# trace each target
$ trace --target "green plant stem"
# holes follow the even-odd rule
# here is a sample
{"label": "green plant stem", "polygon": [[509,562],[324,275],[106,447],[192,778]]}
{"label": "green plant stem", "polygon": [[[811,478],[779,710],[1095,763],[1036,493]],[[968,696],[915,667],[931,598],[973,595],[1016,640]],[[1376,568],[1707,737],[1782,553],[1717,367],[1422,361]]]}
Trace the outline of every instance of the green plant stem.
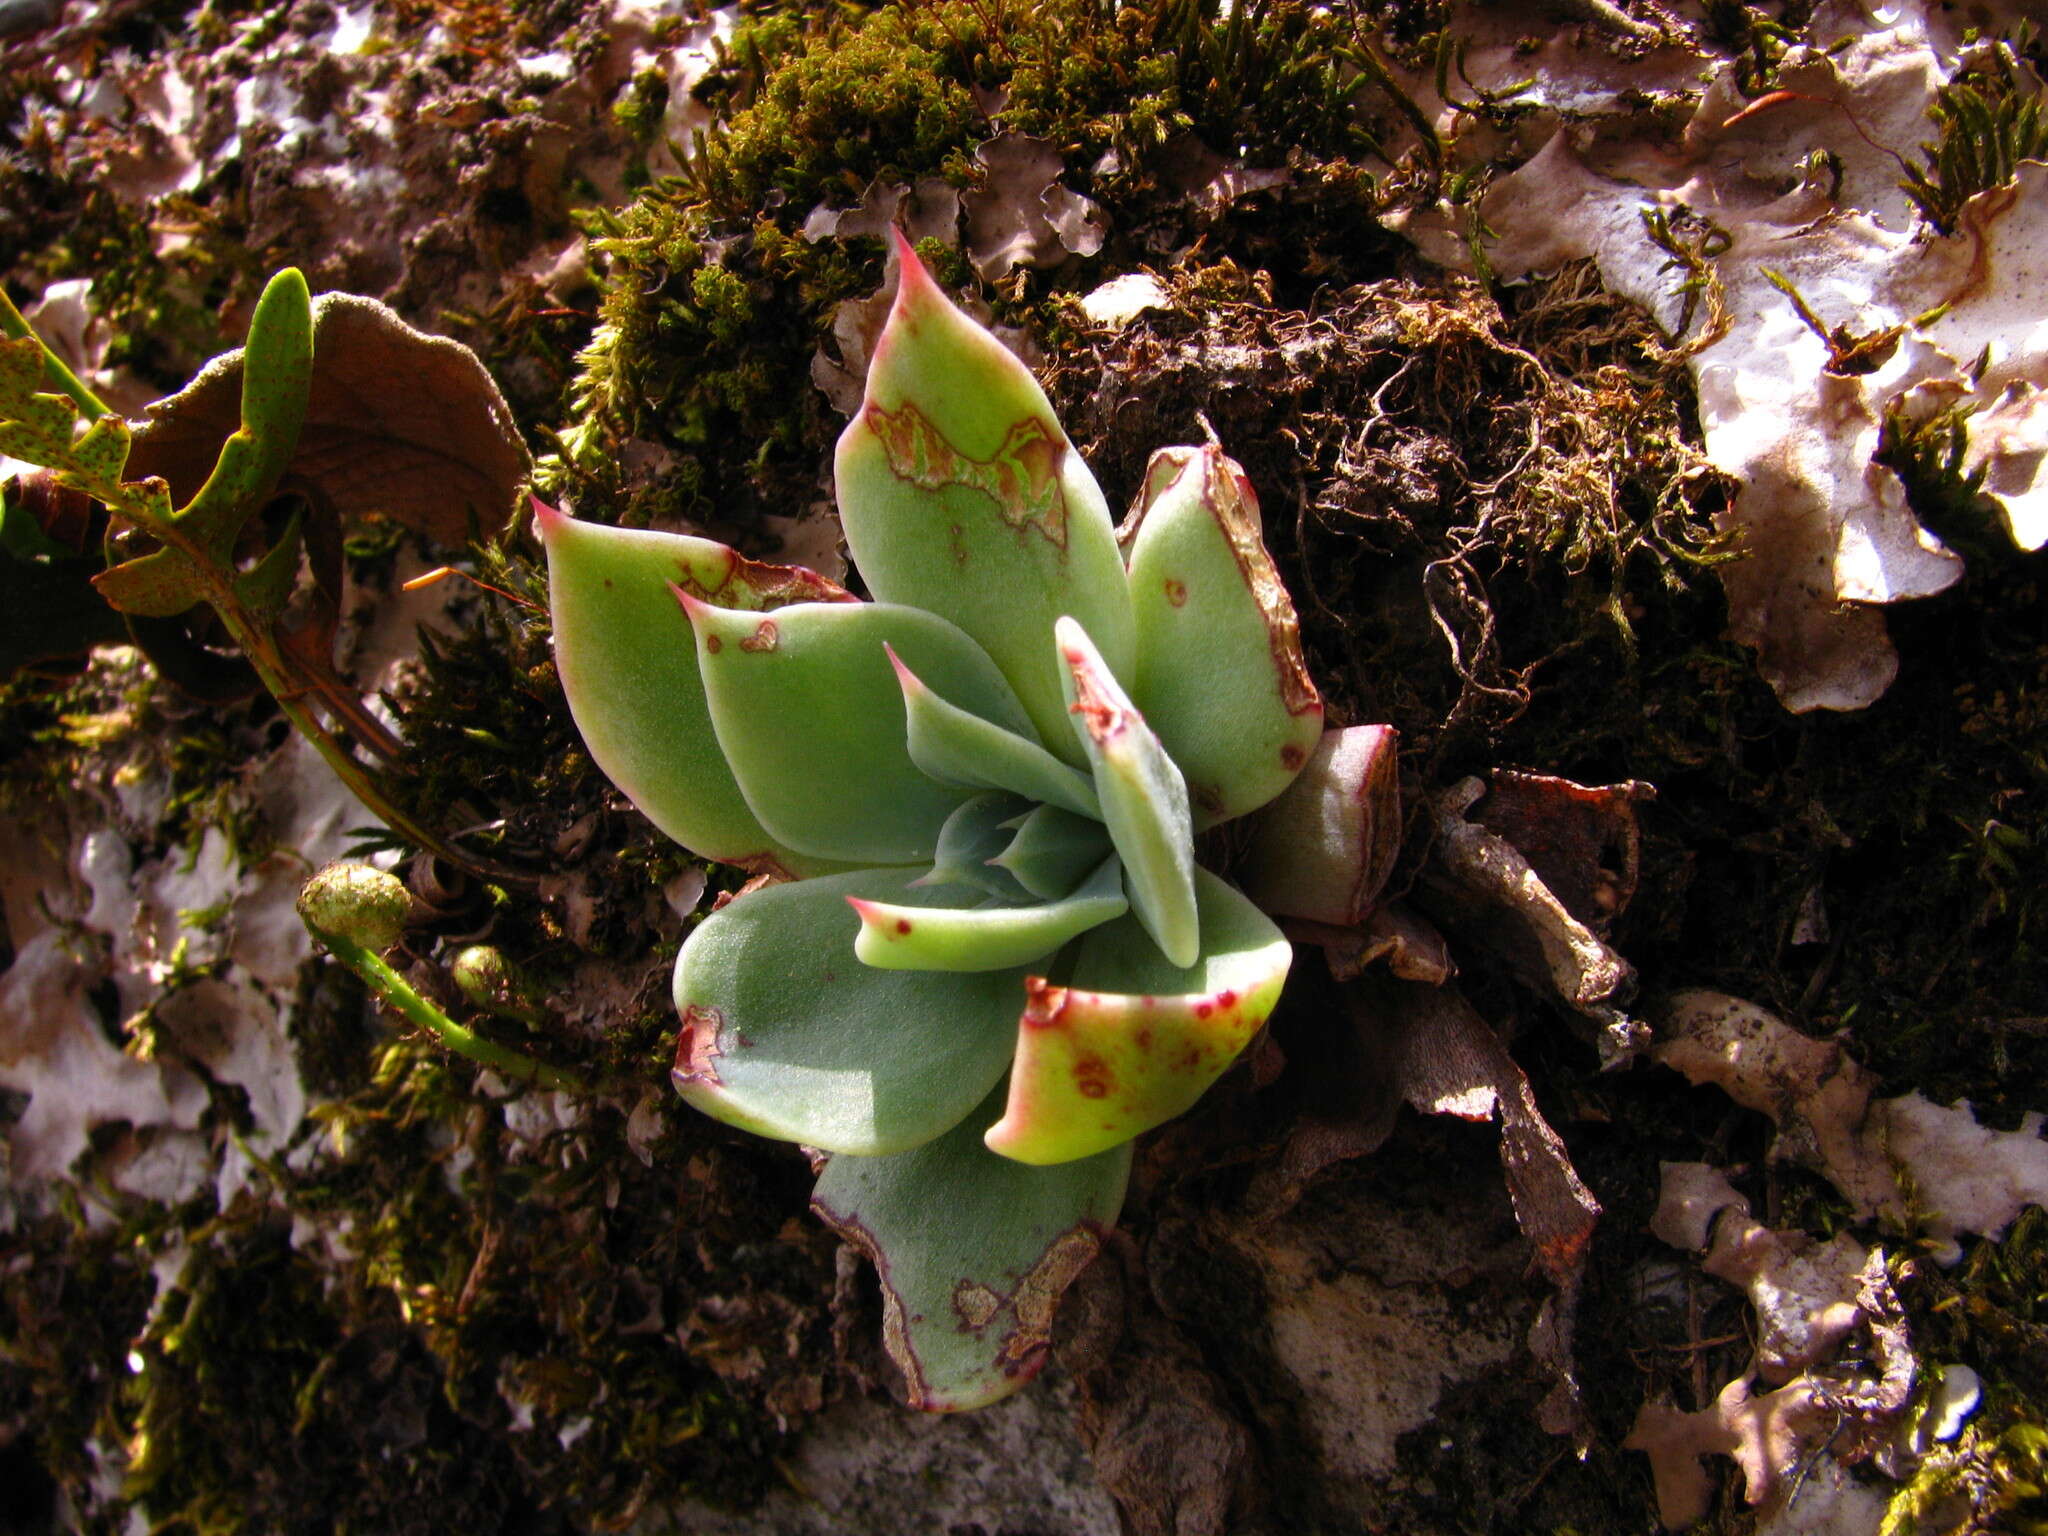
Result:
{"label": "green plant stem", "polygon": [[359,943],[323,929],[311,930],[330,951],[368,984],[381,1000],[415,1024],[436,1034],[450,1049],[486,1067],[511,1075],[543,1089],[588,1093],[589,1085],[573,1074],[539,1063],[522,1053],[490,1041],[448,1018],[440,1009],[416,991],[376,953]]}
{"label": "green plant stem", "polygon": [[47,379],[78,405],[86,420],[93,421],[109,414],[109,408],[44,344],[4,290],[0,288],[0,330],[10,338],[35,337],[43,354],[44,370]]}
{"label": "green plant stem", "polygon": [[456,847],[415,821],[389,799],[375,775],[358,762],[348,749],[297,697],[297,689],[267,662],[267,650],[236,604],[233,609],[213,600],[216,613],[294,728],[310,743],[344,785],[370,813],[423,850],[497,884],[524,887],[533,884],[530,876]]}

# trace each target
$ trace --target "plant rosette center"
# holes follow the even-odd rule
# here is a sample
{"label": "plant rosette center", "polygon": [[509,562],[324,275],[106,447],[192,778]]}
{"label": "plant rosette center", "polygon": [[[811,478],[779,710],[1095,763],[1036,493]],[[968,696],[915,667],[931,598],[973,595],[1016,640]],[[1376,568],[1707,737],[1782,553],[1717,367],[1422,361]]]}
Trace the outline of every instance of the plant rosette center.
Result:
{"label": "plant rosette center", "polygon": [[1214,448],[1161,450],[1120,530],[1029,370],[948,300],[900,240],[898,292],[856,416],[839,440],[834,477],[847,545],[875,601],[861,602],[813,571],[752,561],[706,538],[599,527],[542,508],[560,675],[592,758],[655,824],[698,855],[779,877],[710,914],[681,948],[673,985],[681,1026],[673,1078],[683,1097],[718,1120],[827,1153],[813,1208],[876,1262],[884,1287],[887,1342],[919,1407],[968,1408],[1013,1392],[1042,1362],[1057,1296],[1089,1260],[1120,1209],[1132,1138],[1187,1110],[1248,1043],[1278,1000],[1292,951],[1270,918],[1194,859],[1194,832],[1265,805],[1294,781],[1322,737],[1322,706],[1300,656],[1295,615],[1263,543],[1255,498],[1236,465]]}

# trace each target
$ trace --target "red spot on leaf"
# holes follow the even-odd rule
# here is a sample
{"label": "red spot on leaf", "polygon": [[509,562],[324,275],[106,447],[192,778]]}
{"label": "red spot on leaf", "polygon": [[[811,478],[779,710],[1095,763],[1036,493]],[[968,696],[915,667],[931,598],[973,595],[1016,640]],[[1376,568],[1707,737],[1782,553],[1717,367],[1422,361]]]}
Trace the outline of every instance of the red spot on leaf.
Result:
{"label": "red spot on leaf", "polygon": [[1206,1019],[1213,1014],[1215,1005],[1207,1000],[1196,1004],[1194,1011],[1196,1017]]}
{"label": "red spot on leaf", "polygon": [[1216,1001],[1218,1005],[1226,1009],[1235,1005],[1238,1001],[1238,993],[1232,989],[1227,989],[1217,994]]}
{"label": "red spot on leaf", "polygon": [[1101,1057],[1090,1054],[1081,1057],[1074,1063],[1073,1074],[1077,1090],[1082,1096],[1093,1099],[1107,1096],[1113,1084],[1113,1075],[1109,1066]]}
{"label": "red spot on leaf", "polygon": [[1139,1029],[1135,1036],[1135,1042],[1141,1050],[1149,1050],[1152,1044],[1153,1036],[1150,1027]]}
{"label": "red spot on leaf", "polygon": [[722,649],[722,640],[717,634],[709,634],[704,637],[705,650],[712,654],[718,654]]}
{"label": "red spot on leaf", "polygon": [[1164,582],[1164,592],[1169,604],[1177,608],[1185,605],[1188,595],[1186,585],[1177,579],[1166,578]]}
{"label": "red spot on leaf", "polygon": [[769,652],[775,650],[779,642],[779,628],[773,619],[764,619],[757,626],[753,634],[740,642],[741,650],[753,653]]}
{"label": "red spot on leaf", "polygon": [[1300,769],[1305,761],[1305,752],[1297,745],[1290,743],[1281,748],[1280,759],[1284,767],[1291,771]]}
{"label": "red spot on leaf", "polygon": [[908,918],[898,918],[896,924],[896,930],[899,935],[906,935],[913,931],[913,923]]}

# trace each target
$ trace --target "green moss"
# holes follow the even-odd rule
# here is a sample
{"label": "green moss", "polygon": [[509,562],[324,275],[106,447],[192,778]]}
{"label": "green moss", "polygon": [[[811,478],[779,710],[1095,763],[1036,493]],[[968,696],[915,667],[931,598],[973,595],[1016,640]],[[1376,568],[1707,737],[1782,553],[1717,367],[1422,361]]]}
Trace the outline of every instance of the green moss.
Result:
{"label": "green moss", "polygon": [[1955,234],[1964,205],[1974,195],[2013,182],[2020,160],[2048,157],[2048,114],[2030,72],[2023,72],[2011,47],[2002,41],[1987,46],[1977,63],[1942,87],[1929,111],[1938,138],[1921,148],[1923,166],[1908,166],[1904,186],[1925,219],[1944,235]]}
{"label": "green moss", "polygon": [[1984,1398],[1956,1439],[1935,1447],[1891,1498],[1884,1536],[1902,1536],[1915,1530],[2048,1532],[2048,1406],[2040,1398],[2040,1383],[2048,1378],[2048,1213],[2031,1206],[1999,1241],[1973,1240],[1961,1265],[1948,1270],[1922,1260],[1897,1267],[1896,1284],[1911,1310],[1915,1348],[1929,1383],[1949,1364],[1967,1365],[1979,1375]]}
{"label": "green moss", "polygon": [[[746,20],[700,96],[730,113],[683,179],[647,189],[623,212],[588,216],[597,251],[607,262],[599,330],[583,355],[561,453],[543,467],[543,486],[634,525],[679,519],[740,528],[809,500],[834,427],[816,391],[800,386],[840,301],[872,292],[882,277],[881,244],[867,239],[810,244],[797,233],[813,206],[856,203],[867,187],[937,175],[966,186],[974,146],[1007,130],[1042,136],[1061,146],[1077,191],[1154,199],[1190,132],[1225,151],[1244,143],[1268,163],[1302,148],[1350,155],[1372,145],[1354,104],[1363,87],[1345,64],[1350,34],[1344,22],[1304,3],[1238,9],[1225,21],[1212,6],[1172,0],[1116,9],[1088,0],[1024,7],[941,0],[931,5],[767,10]],[[631,437],[657,444],[674,458],[649,481],[621,469],[617,447]],[[1021,317],[1052,285],[1025,273],[1009,298]],[[958,255],[947,255],[948,281],[965,282]]]}
{"label": "green moss", "polygon": [[613,119],[634,140],[644,144],[652,140],[660,128],[669,102],[670,89],[666,75],[658,70],[649,69],[641,72],[619,93],[612,106]]}

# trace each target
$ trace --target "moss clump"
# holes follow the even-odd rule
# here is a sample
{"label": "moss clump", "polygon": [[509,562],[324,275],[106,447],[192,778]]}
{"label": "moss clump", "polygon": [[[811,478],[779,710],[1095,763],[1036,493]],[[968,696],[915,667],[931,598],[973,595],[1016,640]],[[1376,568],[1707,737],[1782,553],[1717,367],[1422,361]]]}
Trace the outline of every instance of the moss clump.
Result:
{"label": "moss clump", "polygon": [[2010,44],[2000,41],[1989,44],[1976,61],[1941,88],[1929,113],[1938,133],[1934,142],[1920,146],[1924,166],[1907,168],[1903,186],[1925,219],[1944,235],[1955,234],[1963,207],[1973,195],[2013,182],[2019,161],[2048,157],[2048,117],[2037,82],[2022,67]]}
{"label": "moss clump", "polygon": [[1983,1383],[1983,1400],[1954,1440],[1935,1446],[1891,1498],[1883,1536],[1933,1529],[1949,1533],[2048,1531],[2048,1433],[2038,1395],[2040,1381],[2048,1378],[2048,1212],[2032,1206],[1998,1242],[1974,1241],[1961,1265],[1951,1270],[1916,1260],[1898,1275],[1899,1290],[1914,1312],[1914,1341],[1929,1382],[1948,1364],[1968,1365]]}
{"label": "moss clump", "polygon": [[[870,183],[906,183],[935,174],[963,188],[973,180],[973,147],[1008,130],[1060,144],[1074,189],[1121,200],[1178,203],[1168,179],[1193,138],[1276,162],[1291,148],[1351,155],[1372,145],[1355,100],[1365,88],[1346,65],[1352,24],[1303,3],[1240,9],[1220,20],[1214,7],[1177,0],[1122,7],[1069,0],[1023,9],[941,0],[929,5],[811,11],[768,9],[742,24],[725,65],[698,93],[730,114],[683,178],[646,189],[627,210],[586,216],[606,270],[599,330],[584,354],[560,456],[542,470],[545,485],[635,524],[688,518],[742,530],[764,512],[787,513],[809,500],[834,424],[805,378],[840,301],[872,292],[882,277],[882,245],[873,239],[807,241],[799,232],[814,206],[857,203]],[[635,437],[666,451],[672,461],[648,475],[620,466],[619,444]]]}
{"label": "moss clump", "polygon": [[669,102],[670,90],[667,77],[658,70],[644,70],[634,78],[613,102],[612,113],[615,122],[634,140],[644,144],[650,142],[658,132]]}
{"label": "moss clump", "polygon": [[[130,646],[107,646],[95,651],[81,674],[60,680],[24,673],[0,683],[0,736],[9,746],[0,760],[0,813],[11,813],[47,830],[52,808],[74,802],[86,784],[136,790],[153,813],[150,834],[166,847],[193,844],[209,829],[219,828],[235,851],[255,848],[262,837],[251,798],[234,769],[280,723],[268,698],[226,706],[197,704],[169,684]],[[161,810],[155,808],[155,793],[164,794]]]}

